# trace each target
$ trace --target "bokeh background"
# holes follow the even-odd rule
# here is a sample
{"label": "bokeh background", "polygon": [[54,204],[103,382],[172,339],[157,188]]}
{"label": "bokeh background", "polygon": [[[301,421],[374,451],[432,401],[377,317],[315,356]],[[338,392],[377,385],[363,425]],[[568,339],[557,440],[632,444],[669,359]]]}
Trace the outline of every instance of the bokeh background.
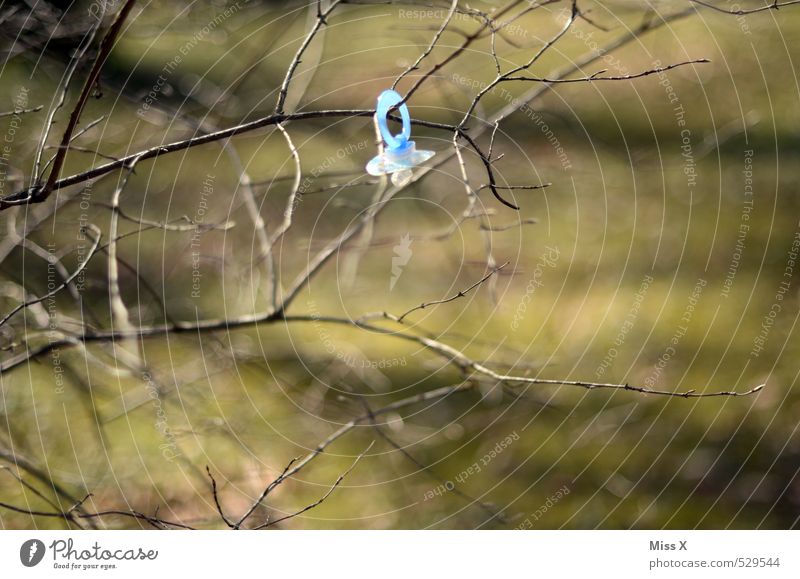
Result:
{"label": "bokeh background", "polygon": [[[668,390],[741,391],[767,384],[756,396],[685,399],[562,386],[505,387],[497,384],[381,417],[382,430],[402,451],[366,423],[334,444],[308,468],[277,489],[256,515],[259,521],[289,513],[317,500],[373,440],[374,445],[324,504],[282,525],[287,528],[792,528],[800,521],[800,436],[797,241],[800,235],[798,79],[800,7],[735,16],[697,6],[693,14],[647,34],[583,70],[621,76],[692,58],[712,61],[630,81],[560,84],[502,123],[495,137],[496,171],[505,184],[552,184],[547,189],[507,191],[522,208],[516,213],[481,190],[482,218],[456,223],[467,202],[457,163],[452,160],[399,194],[369,232],[344,248],[292,305],[292,312],[356,317],[375,310],[401,313],[422,302],[450,296],[486,275],[488,258],[510,265],[462,299],[416,312],[405,331],[424,331],[503,371],[547,378],[617,382]],[[460,381],[457,371],[415,344],[355,329],[317,324],[268,324],[234,331],[173,334],[141,341],[153,385],[136,378],[111,343],[61,349],[58,376],[50,355],[0,374],[0,501],[34,511],[71,507],[52,482],[93,510],[134,509],[204,528],[222,527],[213,503],[205,465],[215,474],[224,510],[239,515],[292,458],[306,454],[344,422],[395,400]],[[75,144],[113,157],[268,115],[288,64],[316,16],[313,4],[240,2],[139,2],[102,73],[99,92],[82,114],[82,124],[104,117]],[[133,267],[121,269],[123,297],[136,324],[189,319],[244,315],[265,309],[265,273],[233,160],[217,142],[141,163],[122,196],[121,208],[137,218],[164,221],[186,217],[236,226],[201,234],[199,262],[193,260],[192,233],[149,229],[123,221],[119,253]],[[339,6],[300,64],[287,103],[288,110],[366,109],[425,48],[446,14],[447,5],[380,4]],[[303,162],[303,192],[293,227],[276,250],[281,278],[288,284],[316,251],[369,208],[376,186],[362,168],[377,150],[370,118],[338,118],[286,123]],[[89,2],[36,4],[5,2],[3,13],[2,110],[43,105],[45,111],[0,119],[0,134],[13,134],[3,194],[18,190],[27,181],[47,110],[73,52],[91,23]],[[642,23],[686,9],[690,2],[579,2],[594,24],[581,20],[534,68],[543,77]],[[496,74],[488,38],[430,78],[408,103],[413,118],[457,124],[481,84]],[[281,134],[272,126],[230,140],[252,180],[261,214],[271,228],[279,222],[292,184],[294,163]],[[69,270],[77,266],[76,234],[84,217],[107,232],[117,174],[59,193],[72,199],[29,229],[39,246],[57,245]],[[502,67],[523,62],[562,26],[565,2],[554,2],[516,20],[495,43]],[[105,255],[88,267],[80,306],[64,291],[57,299],[58,313],[100,328],[110,324]],[[47,290],[45,261],[16,245],[2,260],[4,314],[20,301],[9,288],[22,284],[36,296]],[[2,327],[4,356],[45,338],[30,312]],[[445,57],[476,22],[457,16],[417,75]],[[65,521],[0,509],[2,528],[64,528]],[[444,154],[452,149],[451,133],[415,126],[417,146]],[[56,144],[90,64],[82,63],[49,139]],[[68,155],[65,176],[106,161],[93,152]],[[509,102],[498,90],[484,98],[471,127]],[[2,233],[37,214],[25,208],[0,214]],[[474,186],[487,182],[478,158],[464,152]],[[137,520],[109,517],[94,522],[100,527],[139,527]],[[400,246],[410,250],[398,276],[391,270]],[[522,95],[531,85],[503,84],[509,94]],[[469,6],[490,12],[497,4],[476,1]]]}

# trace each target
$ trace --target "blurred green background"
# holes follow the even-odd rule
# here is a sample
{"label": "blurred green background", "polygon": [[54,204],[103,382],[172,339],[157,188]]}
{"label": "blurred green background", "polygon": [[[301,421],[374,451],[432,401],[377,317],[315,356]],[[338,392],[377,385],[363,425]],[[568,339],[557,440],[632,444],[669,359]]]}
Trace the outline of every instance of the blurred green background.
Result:
{"label": "blurred green background", "polygon": [[[712,61],[630,81],[561,84],[530,104],[536,117],[518,111],[501,125],[494,143],[497,176],[507,185],[553,183],[542,191],[513,190],[521,212],[502,206],[483,189],[479,206],[492,215],[465,221],[447,239],[430,239],[453,225],[467,202],[454,160],[397,195],[370,232],[340,252],[295,302],[290,312],[352,316],[382,310],[397,313],[466,288],[486,274],[487,246],[503,271],[462,299],[414,313],[408,331],[424,329],[499,370],[548,378],[618,382],[669,390],[742,391],[767,383],[754,397],[686,399],[560,386],[488,387],[383,417],[382,428],[416,463],[365,424],[332,445],[308,469],[278,488],[256,518],[278,517],[316,501],[372,440],[375,444],[324,504],[283,525],[290,528],[794,528],[800,520],[797,267],[788,253],[800,232],[798,58],[800,11],[789,8],[737,17],[704,9],[642,37],[583,70],[619,76],[695,58]],[[204,467],[215,473],[224,510],[239,515],[291,458],[305,454],[347,420],[412,394],[459,382],[459,374],[436,356],[402,340],[320,323],[285,325],[147,339],[142,347],[159,396],[127,372],[111,344],[61,350],[65,383],[57,384],[50,355],[0,375],[0,447],[6,472],[0,472],[0,501],[35,510],[53,510],[48,502],[17,482],[14,455],[39,469],[95,510],[134,509],[204,528],[220,528]],[[207,34],[202,29],[233,5],[224,2],[139,4],[102,74],[102,97],[91,100],[81,120],[105,119],[78,141],[114,157],[270,114],[286,67],[316,14],[313,5],[243,2]],[[265,310],[265,276],[234,165],[217,142],[140,164],[121,200],[127,214],[157,221],[197,216],[204,181],[213,182],[205,222],[233,220],[235,228],[202,234],[201,295],[192,298],[192,233],[149,230],[120,241],[119,253],[153,287],[174,320],[234,316]],[[420,54],[445,16],[446,6],[341,5],[302,61],[287,102],[289,110],[364,109]],[[293,227],[276,249],[281,277],[287,285],[317,251],[371,204],[375,188],[362,168],[376,151],[370,118],[294,121],[286,126],[302,158],[304,190]],[[644,21],[685,9],[687,2],[579,4],[604,31],[582,20],[533,69],[543,77]],[[457,124],[476,91],[456,78],[487,82],[496,74],[487,38],[428,80],[408,103],[414,118]],[[261,214],[271,228],[280,223],[294,166],[282,136],[272,126],[231,140],[254,183]],[[29,90],[29,106],[50,104],[76,38],[51,35],[51,44],[9,50],[2,74],[7,111],[23,86]],[[76,267],[75,238],[82,212],[106,232],[116,173],[92,185],[88,212],[77,195],[30,234],[41,246],[57,242],[69,269]],[[561,25],[558,2],[521,17],[495,42],[504,68],[526,61]],[[6,193],[28,178],[45,111],[24,116],[15,136]],[[86,275],[82,312],[89,324],[108,327],[109,315],[104,256],[99,256]],[[130,270],[122,269],[123,296],[135,323],[161,323],[164,309]],[[3,260],[2,276],[41,293],[47,282],[43,262],[18,247]],[[61,519],[34,517],[1,509],[2,528],[64,527]],[[415,126],[416,146],[445,154],[452,149],[451,134]],[[49,140],[56,143],[89,65],[81,66]],[[448,30],[420,70],[442,60],[464,37]],[[5,353],[34,323],[26,313],[4,329]],[[70,153],[65,176],[106,161],[91,154]],[[396,248],[408,234],[411,254],[390,290]],[[508,102],[498,90],[475,113],[485,119]],[[478,158],[464,151],[473,185],[487,182]],[[65,21],[80,31],[89,25],[85,4]],[[22,468],[21,476],[53,501],[54,490]],[[102,527],[138,527],[137,521],[110,517],[96,523]],[[74,301],[62,291],[58,311],[79,318]],[[164,78],[149,110],[137,115],[161,74]],[[683,130],[687,129],[695,175],[686,175],[687,160]],[[506,520],[493,519],[475,500],[493,504]],[[460,16],[450,26],[468,32],[475,22]],[[517,82],[502,87],[517,96],[531,87]],[[679,103],[686,113],[683,128],[673,112]],[[183,61],[170,72],[163,68],[180,53]],[[3,313],[19,302],[3,298]],[[469,4],[489,12],[492,2]]]}

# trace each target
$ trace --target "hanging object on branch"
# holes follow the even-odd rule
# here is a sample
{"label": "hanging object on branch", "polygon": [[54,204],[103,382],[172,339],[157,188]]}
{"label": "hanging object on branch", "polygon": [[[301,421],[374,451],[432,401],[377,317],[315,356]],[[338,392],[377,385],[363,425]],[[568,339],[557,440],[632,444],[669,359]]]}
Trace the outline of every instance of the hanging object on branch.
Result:
{"label": "hanging object on branch", "polygon": [[412,176],[412,169],[431,158],[436,153],[432,151],[416,150],[414,141],[409,140],[411,130],[410,115],[407,107],[404,103],[398,107],[402,121],[402,131],[396,135],[392,135],[387,124],[389,111],[403,100],[400,94],[392,90],[385,90],[379,96],[377,101],[376,114],[381,135],[385,144],[383,152],[369,161],[366,167],[367,172],[371,175],[377,176],[391,174],[392,183],[396,186],[401,187],[409,182]]}

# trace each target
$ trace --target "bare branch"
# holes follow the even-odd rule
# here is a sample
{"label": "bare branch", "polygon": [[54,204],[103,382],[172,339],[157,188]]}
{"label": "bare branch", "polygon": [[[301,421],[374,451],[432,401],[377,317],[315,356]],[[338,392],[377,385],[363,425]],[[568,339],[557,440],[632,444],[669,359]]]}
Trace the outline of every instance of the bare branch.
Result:
{"label": "bare branch", "polygon": [[129,333],[132,327],[128,311],[121,296],[119,284],[119,276],[117,254],[117,247],[119,215],[118,210],[121,195],[134,171],[136,165],[139,160],[138,158],[131,161],[127,168],[127,172],[113,193],[111,204],[111,217],[109,229],[109,240],[107,254],[107,263],[109,298],[112,328],[115,326],[125,333]]}
{"label": "bare branch", "polygon": [[29,195],[40,201],[46,199],[51,193],[60,173],[71,141],[72,135],[79,121],[80,116],[99,75],[101,69],[112,49],[127,17],[134,5],[136,0],[127,0],[101,43],[98,55],[85,82],[77,103],[72,112],[54,160],[53,165],[47,180],[43,187],[34,187]]}
{"label": "bare branch", "polygon": [[[50,108],[46,117],[42,133],[35,156],[34,167],[34,174],[31,183],[31,187],[37,186],[46,166],[50,164],[49,163],[42,168],[41,164],[43,153],[53,125],[56,113],[62,108],[65,102],[70,83],[79,63],[83,58],[88,50],[91,46],[98,31],[102,23],[102,19],[98,18],[92,25],[78,50],[73,55],[60,83],[60,94],[58,102]],[[101,9],[105,13],[105,5]]]}
{"label": "bare branch", "polygon": [[218,497],[217,489],[217,485],[216,481],[211,472],[209,467],[206,465],[206,471],[211,483],[213,498],[217,510],[220,517],[226,525],[230,528],[234,528],[234,524],[228,520],[220,504]]}
{"label": "bare branch", "polygon": [[397,318],[397,323],[402,323],[405,318],[410,314],[416,311],[424,309],[433,305],[443,304],[448,303],[465,296],[473,289],[479,286],[500,270],[507,266],[509,262],[505,262],[504,264],[492,269],[479,280],[467,288],[458,292],[452,296],[444,299],[421,303],[421,304],[407,311]]}
{"label": "bare branch", "polygon": [[719,7],[707,2],[700,0],[691,0],[689,1],[715,11],[727,14],[736,15],[746,15],[769,10],[777,10],[782,7],[800,3],[800,0],[790,0],[783,2],[776,0],[771,4],[751,9],[730,9]]}
{"label": "bare branch", "polygon": [[0,118],[4,118],[10,116],[25,114],[37,112],[43,109],[43,104],[38,106],[30,109],[19,109],[11,111],[4,112],[0,112]]}
{"label": "bare branch", "polygon": [[55,288],[40,297],[32,299],[20,304],[13,309],[0,320],[0,326],[6,324],[10,318],[20,311],[32,305],[37,304],[55,295],[70,284],[87,266],[93,255],[98,251],[98,247],[101,239],[101,231],[95,226],[89,223],[88,227],[94,234],[93,244],[86,258],[75,270],[68,278]]}
{"label": "bare branch", "polygon": [[427,337],[404,333],[399,333],[358,320],[352,320],[347,318],[312,316],[295,316],[284,317],[286,322],[296,322],[311,321],[353,326],[373,332],[416,343],[426,347],[460,369],[472,380],[489,379],[499,382],[513,384],[569,385],[589,389],[605,389],[624,390],[669,397],[692,398],[701,398],[727,396],[748,396],[759,392],[766,384],[762,384],[744,392],[725,391],[711,392],[698,392],[694,389],[683,391],[664,391],[632,386],[626,383],[602,383],[582,381],[536,378],[499,373],[472,359],[459,350],[440,341]]}
{"label": "bare branch", "polygon": [[567,79],[552,79],[527,76],[517,77],[507,76],[502,79],[504,81],[526,81],[541,82],[551,84],[560,84],[582,82],[609,81],[620,81],[636,79],[664,72],[672,69],[691,64],[695,64],[710,63],[710,60],[704,58],[702,59],[690,60],[666,66],[651,69],[638,73],[628,75],[604,77],[599,75],[607,71],[605,70],[598,71],[587,77]]}
{"label": "bare branch", "polygon": [[[369,416],[373,428],[378,435],[399,452],[418,468],[439,484],[446,485],[448,481],[436,474],[431,467],[424,464],[413,455],[403,446],[390,437],[378,423],[374,414],[366,402],[361,399]],[[496,510],[492,504],[481,501],[466,493],[457,487],[453,487],[451,491],[454,495],[458,496],[471,505],[474,504],[492,516],[503,522],[505,518],[502,513]]]}
{"label": "bare branch", "polygon": [[342,0],[334,0],[323,12],[318,2],[317,9],[317,18],[315,24],[309,32],[289,65],[286,74],[279,91],[278,98],[274,111],[275,115],[282,114],[291,81],[296,70],[299,65],[303,55],[319,31],[327,22],[327,18],[336,8],[340,4]]}
{"label": "bare branch", "polygon": [[282,223],[275,232],[269,239],[267,245],[267,250],[270,256],[272,266],[270,271],[271,277],[271,303],[274,308],[278,307],[279,282],[277,276],[274,265],[274,259],[272,256],[272,252],[275,245],[291,227],[293,215],[299,201],[298,197],[302,178],[302,170],[300,156],[288,132],[280,123],[277,127],[285,139],[294,163],[295,169],[295,176],[292,184],[292,188],[287,200]]}
{"label": "bare branch", "polygon": [[[329,110],[300,112],[289,114],[275,114],[242,124],[163,145],[155,146],[140,152],[127,155],[119,159],[55,181],[52,185],[50,191],[55,191],[65,187],[85,182],[123,168],[134,159],[146,160],[232,137],[266,127],[289,121],[298,121],[314,119],[342,117],[367,117],[375,115],[375,109],[354,109],[352,110]],[[25,190],[0,199],[0,210],[13,206],[40,203],[46,200],[40,196],[32,196]],[[412,118],[411,124],[449,131],[455,130],[454,126]],[[401,120],[397,116],[389,116],[394,120]]]}
{"label": "bare branch", "polygon": [[418,70],[419,66],[424,59],[431,54],[442,35],[452,19],[452,18],[456,11],[458,3],[458,0],[452,0],[450,8],[442,24],[433,37],[425,51],[419,56],[417,60],[398,76],[391,87],[394,90],[402,79],[412,72]]}
{"label": "bare branch", "polygon": [[286,480],[292,474],[298,471],[294,471],[289,475],[292,465],[296,463],[298,459],[294,457],[286,466],[280,475],[270,483],[267,486],[260,496],[233,526],[232,529],[239,529],[262,503],[272,491]]}
{"label": "bare branch", "polygon": [[[106,510],[106,511],[83,513],[78,513],[71,515],[79,519],[92,519],[116,516],[126,517],[144,521],[157,529],[163,529],[172,528],[188,530],[193,530],[193,527],[153,516],[149,516],[143,513],[133,510],[124,511],[122,510]],[[18,507],[4,502],[0,502],[0,507],[16,512],[33,516],[64,518],[68,517],[69,512],[59,512],[39,511]]]}

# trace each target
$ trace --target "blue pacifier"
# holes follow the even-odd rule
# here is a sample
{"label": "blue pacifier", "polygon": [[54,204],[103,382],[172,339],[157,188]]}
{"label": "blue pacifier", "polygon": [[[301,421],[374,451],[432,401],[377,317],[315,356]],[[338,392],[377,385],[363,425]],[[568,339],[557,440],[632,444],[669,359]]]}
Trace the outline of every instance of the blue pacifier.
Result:
{"label": "blue pacifier", "polygon": [[412,177],[412,169],[431,158],[436,152],[421,150],[416,150],[415,143],[409,140],[411,130],[410,117],[407,106],[403,104],[398,108],[402,119],[402,131],[397,135],[392,135],[387,124],[387,119],[390,109],[402,101],[402,96],[393,90],[385,90],[378,96],[376,111],[380,132],[385,144],[384,152],[370,160],[366,167],[367,172],[371,175],[377,176],[391,174],[392,183],[396,186],[400,187],[406,184]]}

